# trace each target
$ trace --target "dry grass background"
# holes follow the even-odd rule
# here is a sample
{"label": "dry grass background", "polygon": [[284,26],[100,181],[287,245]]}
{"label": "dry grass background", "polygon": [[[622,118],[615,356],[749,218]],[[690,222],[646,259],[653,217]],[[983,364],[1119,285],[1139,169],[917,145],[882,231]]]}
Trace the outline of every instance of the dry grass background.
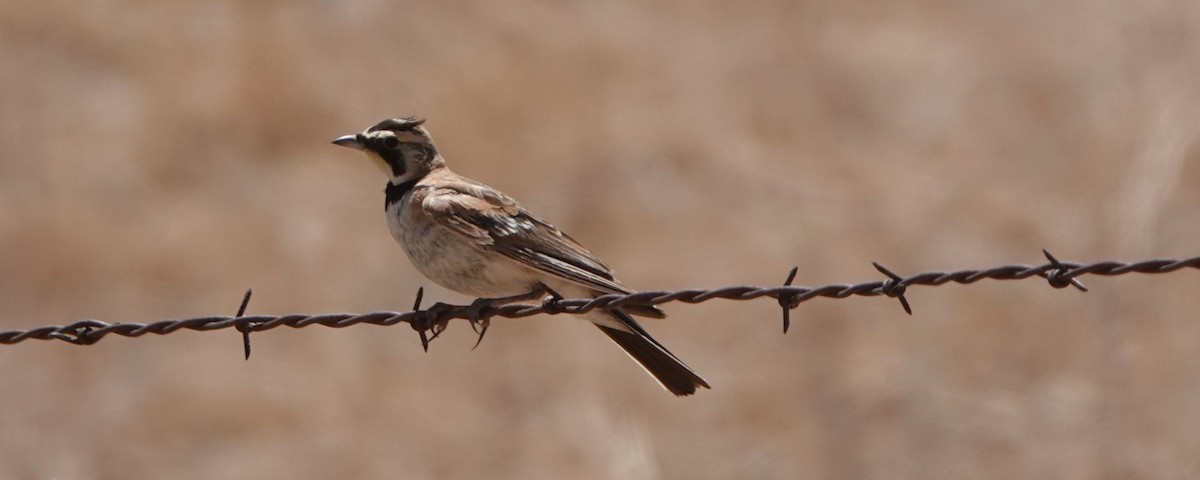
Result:
{"label": "dry grass background", "polygon": [[[381,213],[383,178],[363,158],[327,143],[387,116],[424,115],[454,169],[503,189],[589,246],[632,287],[661,289],[778,282],[797,263],[801,285],[878,279],[869,262],[876,259],[903,273],[1039,261],[1040,247],[1076,261],[1196,256],[1200,230],[1200,3],[1176,0],[1023,2],[918,0],[901,2],[451,2],[79,2],[8,0],[0,15],[0,328],[26,328],[83,319],[142,321],[233,312],[244,288],[255,288],[252,314],[406,309],[421,279],[386,232]],[[18,479],[245,478],[1194,478],[1200,475],[1200,275],[1188,272],[1090,280],[1091,294],[1054,290],[1036,281],[912,290],[916,316],[905,317],[892,299],[816,300],[797,309],[791,334],[780,336],[777,309],[770,301],[668,306],[673,318],[648,327],[715,386],[687,400],[668,396],[601,335],[563,316],[497,323],[476,352],[469,329],[459,323],[425,355],[408,328],[276,330],[256,336],[253,360],[244,363],[236,331],[106,340],[88,348],[35,341],[0,349],[0,477]],[[432,287],[429,298],[460,303],[466,298]]]}

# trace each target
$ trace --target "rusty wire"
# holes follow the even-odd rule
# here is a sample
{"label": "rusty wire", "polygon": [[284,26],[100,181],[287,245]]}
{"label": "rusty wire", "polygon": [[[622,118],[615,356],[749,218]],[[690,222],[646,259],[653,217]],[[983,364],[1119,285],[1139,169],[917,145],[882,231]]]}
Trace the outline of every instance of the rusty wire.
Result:
{"label": "rusty wire", "polygon": [[906,312],[913,313],[904,293],[909,286],[937,286],[949,283],[970,284],[984,279],[1011,280],[1040,277],[1056,288],[1072,286],[1082,291],[1088,291],[1076,278],[1086,275],[1114,276],[1130,273],[1161,274],[1187,268],[1200,269],[1200,256],[1181,260],[1157,259],[1131,263],[1108,261],[1086,264],[1060,261],[1043,249],[1049,263],[1033,266],[1020,264],[951,272],[929,272],[903,277],[877,263],[873,264],[887,279],[855,284],[832,284],[816,287],[792,286],[797,270],[793,267],[782,286],[763,287],[743,285],[709,289],[691,289],[675,291],[644,291],[626,295],[612,294],[589,299],[563,299],[552,293],[537,305],[519,303],[498,305],[477,301],[471,305],[436,304],[424,310],[420,308],[423,290],[418,290],[413,310],[405,312],[384,311],[361,314],[344,313],[317,315],[298,314],[242,316],[249,298],[248,291],[236,316],[215,316],[142,323],[107,323],[95,320],[83,320],[67,325],[18,330],[0,331],[0,344],[14,344],[28,339],[59,340],[78,345],[90,345],[110,334],[136,338],[151,333],[163,335],[183,329],[205,331],[235,328],[243,333],[246,357],[250,356],[248,333],[284,326],[299,328],[315,325],[340,328],[361,324],[388,326],[407,322],[419,333],[423,347],[445,329],[449,321],[455,319],[468,319],[482,337],[490,317],[518,318],[541,314],[582,314],[597,308],[612,308],[626,306],[651,306],[672,302],[699,303],[714,299],[749,300],[764,297],[776,299],[782,308],[784,333],[788,329],[790,318],[789,312],[803,302],[818,297],[841,299],[853,296],[887,296],[897,298]]}

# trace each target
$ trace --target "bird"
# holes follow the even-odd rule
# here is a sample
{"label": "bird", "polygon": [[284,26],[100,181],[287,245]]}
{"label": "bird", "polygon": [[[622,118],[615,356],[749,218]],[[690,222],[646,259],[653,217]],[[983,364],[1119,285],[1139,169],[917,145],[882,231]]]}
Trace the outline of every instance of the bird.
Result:
{"label": "bird", "polygon": [[[617,281],[609,267],[567,234],[531,213],[506,194],[451,171],[424,124],[425,119],[408,117],[385,119],[358,133],[337,137],[332,144],[361,151],[389,177],[385,192],[386,223],[392,236],[401,245],[415,268],[428,279],[450,290],[484,299],[493,299],[499,304],[518,299],[540,298],[547,292],[566,298],[593,298],[606,294],[629,294],[635,292]],[[694,394],[698,387],[711,388],[707,382],[651,336],[630,314],[663,319],[666,314],[654,306],[627,307],[595,309],[583,315],[660,383],[662,387],[678,397]]]}

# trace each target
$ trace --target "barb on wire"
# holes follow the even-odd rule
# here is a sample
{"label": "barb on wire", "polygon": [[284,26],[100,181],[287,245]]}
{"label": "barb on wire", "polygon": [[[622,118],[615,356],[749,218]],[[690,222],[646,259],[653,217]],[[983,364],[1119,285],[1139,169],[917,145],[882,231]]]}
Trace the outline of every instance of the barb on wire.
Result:
{"label": "barb on wire", "polygon": [[583,314],[595,309],[654,306],[670,302],[699,303],[714,299],[745,300],[767,297],[776,299],[782,308],[784,333],[790,325],[789,311],[803,302],[819,297],[839,299],[855,296],[886,296],[898,298],[907,313],[913,313],[904,293],[911,286],[939,286],[949,283],[970,284],[984,279],[1017,280],[1036,276],[1046,279],[1051,286],[1063,288],[1070,284],[1082,291],[1088,291],[1076,278],[1086,275],[1116,276],[1130,273],[1163,274],[1187,268],[1200,269],[1200,256],[1180,260],[1158,259],[1132,263],[1109,261],[1087,264],[1060,261],[1047,251],[1042,251],[1050,263],[1036,266],[1017,264],[984,269],[921,273],[907,277],[901,277],[879,264],[873,265],[889,279],[852,285],[838,284],[810,287],[792,285],[798,269],[792,268],[783,285],[774,287],[740,286],[672,291],[646,291],[625,295],[611,294],[589,299],[565,299],[551,291],[538,291],[520,299],[543,298],[539,305],[478,300],[471,305],[462,306],[438,303],[422,311],[423,288],[418,289],[413,309],[404,313],[387,311],[358,314],[243,316],[250,295],[248,291],[236,317],[217,316],[143,323],[107,323],[94,320],[84,320],[61,326],[48,326],[25,330],[0,331],[0,344],[14,344],[30,339],[59,340],[78,345],[89,345],[110,334],[136,338],[151,333],[163,335],[184,329],[205,331],[234,328],[242,332],[247,358],[249,354],[248,335],[250,331],[268,330],[283,326],[301,328],[316,324],[337,328],[361,324],[389,326],[404,322],[410,324],[419,334],[423,349],[428,350],[428,344],[445,330],[450,320],[463,319],[471,321],[481,339],[492,317],[519,318],[540,314]]}
{"label": "barb on wire", "polygon": [[1072,276],[1066,276],[1070,269],[1066,266],[1047,250],[1043,249],[1042,251],[1045,256],[1055,268],[1045,272],[1045,277],[1053,288],[1064,288],[1069,285],[1074,286],[1082,292],[1087,292],[1088,290],[1082,283]]}
{"label": "barb on wire", "polygon": [[[427,338],[426,332],[429,328],[420,328],[416,322],[412,322],[412,327],[418,331],[422,347],[425,352],[428,352],[429,337]],[[420,306],[423,299],[423,287],[419,287],[417,291],[412,310],[414,312],[420,311]]]}
{"label": "barb on wire", "polygon": [[[790,327],[790,311],[798,306],[801,301],[796,299],[794,295],[787,293],[782,293],[777,298],[778,302],[782,309],[782,314],[783,332],[785,335]],[[792,284],[798,272],[799,266],[794,266],[789,272],[782,287],[790,287]]]}
{"label": "barb on wire", "polygon": [[888,269],[877,262],[872,262],[873,266],[880,272],[890,278],[882,287],[882,292],[886,295],[890,297],[898,298],[902,307],[909,316],[913,313],[909,303],[905,296],[906,287],[903,283],[903,278]]}
{"label": "barb on wire", "polygon": [[[244,359],[248,360],[251,353],[251,347],[249,334],[253,327],[253,325],[248,324],[244,325],[240,325],[236,328],[242,333],[244,352]],[[245,294],[243,299],[237,312],[235,318],[243,316],[248,306],[248,304],[252,294],[252,289],[248,289]]]}

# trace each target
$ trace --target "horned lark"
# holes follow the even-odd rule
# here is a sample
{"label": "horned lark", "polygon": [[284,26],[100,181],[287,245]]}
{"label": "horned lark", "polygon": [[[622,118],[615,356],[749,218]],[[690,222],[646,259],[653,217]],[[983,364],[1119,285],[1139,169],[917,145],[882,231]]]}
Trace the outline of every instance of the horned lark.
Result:
{"label": "horned lark", "polygon": [[[617,281],[608,267],[569,236],[529,212],[505,194],[450,171],[421,120],[413,118],[385,119],[360,133],[337,138],[332,143],[362,151],[390,178],[385,190],[386,221],[392,236],[401,244],[414,266],[425,276],[446,288],[481,298],[540,296],[547,289],[569,298],[591,298],[610,293],[626,294],[634,292]],[[693,394],[698,386],[710,388],[706,382],[653,338],[629,314],[660,318],[666,316],[654,306],[622,309],[596,310],[584,315],[672,393],[681,396]]]}

